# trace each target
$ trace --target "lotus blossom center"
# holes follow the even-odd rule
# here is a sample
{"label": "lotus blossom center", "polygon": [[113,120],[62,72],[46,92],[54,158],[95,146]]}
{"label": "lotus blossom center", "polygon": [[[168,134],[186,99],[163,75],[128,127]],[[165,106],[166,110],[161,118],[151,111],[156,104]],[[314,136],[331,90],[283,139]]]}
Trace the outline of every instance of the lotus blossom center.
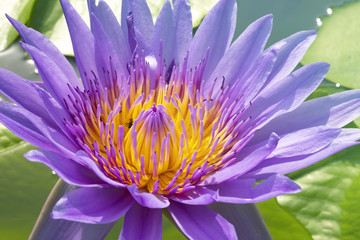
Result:
{"label": "lotus blossom center", "polygon": [[77,89],[72,89],[74,95],[65,101],[75,123],[65,122],[68,128],[84,151],[92,158],[107,177],[124,184],[136,186],[151,193],[168,195],[184,192],[192,188],[210,174],[230,164],[234,159],[235,153],[240,150],[246,142],[241,131],[246,121],[241,119],[244,107],[234,102],[229,102],[230,87],[222,88],[216,96],[211,96],[215,83],[205,96],[202,78],[205,62],[201,62],[195,70],[186,70],[186,68],[158,66],[155,75],[155,82],[150,81],[151,70],[149,64],[143,59],[137,59],[128,67],[129,77],[119,76],[115,70],[109,71],[103,71],[102,75],[89,78],[91,85],[88,91],[81,91]]}

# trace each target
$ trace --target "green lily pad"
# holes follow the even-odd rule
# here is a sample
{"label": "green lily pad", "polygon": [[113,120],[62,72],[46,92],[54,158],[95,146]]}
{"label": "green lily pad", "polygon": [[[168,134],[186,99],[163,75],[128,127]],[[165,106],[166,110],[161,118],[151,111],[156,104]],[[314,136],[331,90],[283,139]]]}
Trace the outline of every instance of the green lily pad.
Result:
{"label": "green lily pad", "polygon": [[345,201],[340,204],[342,211],[340,218],[340,224],[342,236],[341,239],[345,240],[360,239],[360,216],[359,209],[358,204],[359,206],[360,192],[360,175],[358,175],[353,181],[348,190],[345,196]]}
{"label": "green lily pad", "polygon": [[[263,16],[271,13],[274,16],[272,32],[269,39],[268,45],[272,44],[296,32],[304,30],[310,30],[319,28],[318,27],[316,18],[327,15],[333,6],[340,6],[345,3],[353,0],[322,0],[310,1],[312,0],[302,1],[276,0],[277,1],[261,0],[237,0],[238,4],[238,12],[235,36],[238,36],[250,23]],[[319,61],[325,61],[321,57]]]}
{"label": "green lily pad", "polygon": [[5,153],[7,149],[22,142],[22,140],[10,132],[4,125],[0,124],[0,156],[4,151]]}
{"label": "green lily pad", "polygon": [[2,125],[0,123],[0,167],[1,171],[0,178],[0,210],[1,214],[0,221],[0,226],[1,238],[6,239],[27,239],[31,231],[39,213],[51,189],[58,178],[44,165],[37,163],[31,163],[24,158],[23,154],[30,150],[35,148],[14,135]]}
{"label": "green lily pad", "polygon": [[2,141],[6,135],[9,139],[13,139],[12,135],[2,132],[1,144],[5,144],[6,148],[2,145],[0,153],[0,167],[1,171],[0,178],[0,213],[1,211],[0,225],[1,239],[27,239],[33,227],[43,205],[50,191],[58,178],[45,166],[41,164],[28,162],[23,156],[24,153],[35,148],[29,144],[22,141],[19,142],[11,140],[10,146],[8,140]]}
{"label": "green lily pad", "polygon": [[304,57],[301,63],[305,64],[317,61],[325,61],[331,64],[330,70],[326,77],[331,81],[350,88],[360,88],[360,49],[359,45],[360,39],[360,30],[359,26],[360,18],[360,4],[359,0],[354,2],[346,3],[344,6],[333,9],[332,15],[322,18],[322,25],[318,31],[318,36],[314,43]]}
{"label": "green lily pad", "polygon": [[300,223],[298,219],[284,208],[278,204],[276,198],[274,198],[266,201],[257,203],[257,205],[262,216],[274,240],[275,239],[289,239],[289,233],[291,233],[291,240],[311,240],[312,238],[310,234],[304,226]]}
{"label": "green lily pad", "polygon": [[313,99],[326,96],[333,94],[342,92],[345,91],[350,89],[343,86],[342,87],[339,83],[337,84],[325,79],[315,91],[309,96],[307,100]]}
{"label": "green lily pad", "polygon": [[8,47],[16,38],[18,35],[17,33],[5,16],[5,13],[18,20],[22,22],[27,22],[30,16],[31,10],[35,0],[2,0],[0,3],[0,51],[2,51]]}
{"label": "green lily pad", "polygon": [[[293,179],[303,188],[302,192],[292,195],[285,195],[277,198],[280,205],[286,209],[300,221],[312,235],[313,239],[342,239],[344,233],[358,232],[358,225],[355,224],[354,218],[360,218],[360,213],[357,208],[351,212],[352,206],[351,206],[357,197],[359,192],[352,189],[360,189],[360,183],[359,179],[360,173],[360,147],[356,146],[345,150],[307,168],[300,170],[289,175]],[[348,239],[358,239],[353,237]]]}

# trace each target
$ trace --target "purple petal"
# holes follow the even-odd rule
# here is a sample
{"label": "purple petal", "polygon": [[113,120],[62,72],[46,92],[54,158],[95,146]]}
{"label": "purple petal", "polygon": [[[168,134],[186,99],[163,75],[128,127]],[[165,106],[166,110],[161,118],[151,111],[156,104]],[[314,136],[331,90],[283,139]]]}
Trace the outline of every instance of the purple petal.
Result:
{"label": "purple petal", "polygon": [[31,234],[29,239],[38,239],[45,240],[49,239],[54,240],[95,240],[104,239],[105,237],[115,224],[115,222],[106,224],[88,224],[77,222],[58,219],[51,219],[50,214],[52,209],[55,205],[58,200],[65,194],[75,189],[76,187],[69,185],[65,183],[60,180],[55,186],[50,194],[51,195],[48,199]]}
{"label": "purple petal", "polygon": [[209,53],[204,74],[204,79],[208,78],[213,70],[221,59],[230,45],[234,32],[236,21],[237,4],[235,0],[221,0],[213,7],[203,20],[194,37],[189,50],[189,67],[193,68],[199,64],[205,56],[205,54],[209,48]]}
{"label": "purple petal", "polygon": [[98,165],[91,159],[89,157],[84,151],[78,151],[76,154],[76,156],[72,156],[74,161],[86,167],[91,170],[103,181],[115,187],[120,188],[125,188],[128,186],[126,185],[121,183],[113,180],[108,177],[100,170]]}
{"label": "purple petal", "polygon": [[169,200],[165,197],[161,195],[157,194],[156,195],[151,193],[139,190],[136,185],[132,185],[127,187],[129,191],[133,197],[140,205],[144,207],[157,209],[158,208],[165,208],[169,206]]}
{"label": "purple petal", "polygon": [[18,115],[19,114],[20,114],[33,124],[33,125],[44,137],[56,147],[55,149],[50,149],[44,148],[42,149],[49,150],[54,152],[58,152],[60,151],[64,154],[68,156],[73,156],[75,152],[77,152],[79,149],[78,145],[76,144],[70,139],[59,129],[48,125],[44,120],[29,112],[24,109],[18,108],[14,109]]}
{"label": "purple petal", "polygon": [[252,65],[245,74],[237,83],[236,91],[233,91],[229,97],[231,99],[233,99],[228,102],[236,101],[240,97],[243,106],[246,106],[255,98],[262,88],[274,65],[277,56],[275,51],[267,51],[257,57]]}
{"label": "purple petal", "polygon": [[216,202],[210,205],[210,208],[218,213],[222,216],[234,226],[238,236],[238,239],[251,239],[255,240],[259,239],[264,240],[271,240],[272,238],[269,231],[266,226],[264,222],[260,213],[255,204],[233,204]]}
{"label": "purple petal", "polygon": [[117,188],[80,188],[67,194],[60,199],[55,206],[52,213],[52,218],[57,219],[63,219],[72,221],[76,221],[84,223],[109,223],[117,220],[123,216],[133,204],[133,200],[130,194],[125,190]]}
{"label": "purple petal", "polygon": [[[268,49],[278,49],[278,57],[273,69],[268,79],[268,82],[271,82],[269,86],[275,83],[289,75],[297,65],[305,54],[305,53],[316,37],[316,31],[303,31],[294,34],[287,38],[280,41]],[[282,46],[279,49],[278,46]]]}
{"label": "purple petal", "polygon": [[50,125],[56,125],[54,121],[47,111],[43,103],[36,90],[36,86],[29,81],[24,79],[17,75],[4,69],[0,69],[0,80],[1,82],[0,87],[0,91],[7,97],[15,103],[20,106],[21,106],[30,112],[46,120]]}
{"label": "purple petal", "polygon": [[261,143],[248,149],[244,148],[237,157],[237,162],[223,169],[219,170],[202,181],[199,185],[203,186],[216,184],[236,178],[244,174],[249,171],[255,167],[264,160],[267,156],[273,152],[277,145],[279,138],[276,134],[272,134],[269,139],[267,143]]}
{"label": "purple petal", "polygon": [[355,142],[360,139],[360,129],[341,129],[340,134],[326,147],[315,153],[306,155],[300,155],[291,157],[287,157],[283,158],[275,157],[267,159],[254,168],[251,172],[245,175],[251,178],[262,179],[276,172],[280,174],[285,174],[304,168],[340,151],[351,146],[359,144],[359,142]]}
{"label": "purple petal", "polygon": [[193,32],[192,27],[192,20],[190,4],[188,0],[176,0],[174,4],[174,14],[176,34],[177,58],[179,62],[182,62],[186,55],[188,50],[189,50],[190,44],[192,40],[192,36]]}
{"label": "purple petal", "polygon": [[94,13],[96,17],[99,21],[107,36],[110,40],[120,62],[123,69],[127,69],[126,68],[127,63],[131,60],[131,54],[127,39],[124,35],[119,23],[116,18],[113,12],[105,1],[99,1],[98,5],[95,4],[95,0],[88,0],[89,10],[90,13]]}
{"label": "purple petal", "polygon": [[81,17],[71,5],[67,0],[60,0],[61,5],[66,19],[72,42],[75,57],[77,65],[81,78],[86,89],[90,89],[87,85],[85,73],[90,76],[93,71],[97,76],[95,58],[94,42],[94,38],[91,32],[86,24]]}
{"label": "purple petal", "polygon": [[26,110],[23,110],[18,107],[8,103],[0,101],[0,122],[6,126],[9,130],[22,139],[40,148],[51,151],[58,151],[58,149],[46,138],[28,118],[29,116],[34,115]]}
{"label": "purple petal", "polygon": [[55,128],[49,125],[41,118],[33,114],[22,108],[0,101],[0,119],[3,123],[6,126],[17,135],[23,139],[38,147],[43,149],[49,151],[66,154],[69,156],[73,156],[76,151],[78,151],[78,146],[57,128]]}
{"label": "purple petal", "polygon": [[[143,40],[145,40],[144,44],[146,45],[150,45],[151,38],[153,33],[153,29],[154,27],[151,13],[149,8],[145,0],[130,0],[128,6],[134,17],[134,26],[137,31],[146,39]],[[128,16],[128,14],[125,15]]]}
{"label": "purple petal", "polygon": [[33,59],[41,77],[43,80],[46,88],[53,97],[57,100],[60,105],[64,106],[64,98],[68,96],[68,95],[72,96],[73,95],[70,90],[67,84],[68,84],[67,78],[59,67],[56,63],[52,61],[49,57],[36,48],[35,48],[30,45],[21,42],[21,45],[28,53]]}
{"label": "purple petal", "polygon": [[122,229],[121,234],[119,239],[147,239],[162,240],[162,213],[160,209],[145,208],[135,202],[130,209],[126,214],[124,220],[124,224]]}
{"label": "purple petal", "polygon": [[[130,12],[129,7],[129,1],[127,0],[123,0],[121,6],[121,21],[120,19],[121,26],[125,40],[127,40],[129,38],[128,33],[127,16],[128,17]],[[126,46],[130,47],[128,41],[125,42],[127,42]],[[90,0],[92,1],[94,0]]]}
{"label": "purple petal", "polygon": [[[116,53],[111,40],[105,31],[103,27],[99,21],[94,14],[91,14],[92,29],[94,34],[95,42],[95,56],[96,60],[95,60],[97,67],[99,75],[100,80],[102,83],[103,87],[111,87],[110,83],[105,82],[108,77],[104,76],[106,75],[108,70],[113,79],[115,76],[119,77],[127,71],[123,68],[119,61],[117,53]],[[115,69],[116,73],[111,70]],[[126,66],[126,62],[125,64],[124,68]]]}
{"label": "purple petal", "polygon": [[58,176],[69,184],[78,186],[91,187],[98,187],[106,184],[102,180],[95,175],[94,172],[75,162],[61,155],[51,152],[40,150],[32,150],[24,155],[28,160],[36,162],[41,162],[51,168]]}
{"label": "purple petal", "polygon": [[160,46],[162,49],[162,56],[165,61],[165,63],[168,67],[172,60],[175,56],[174,51],[176,41],[175,37],[175,32],[176,30],[174,20],[173,12],[171,6],[170,0],[167,0],[163,6],[160,12],[158,17],[157,17],[152,38],[152,48],[155,56],[159,55]]}
{"label": "purple petal", "polygon": [[40,33],[30,28],[28,28],[20,22],[15,20],[8,16],[7,17],[12,24],[26,43],[38,49],[42,52],[48,57],[53,60],[67,78],[71,86],[75,87],[77,86],[82,90],[82,83],[80,82],[78,77],[72,66],[60,51],[56,47],[50,40]]}
{"label": "purple petal", "polygon": [[38,87],[36,90],[37,90],[38,94],[41,98],[45,106],[47,111],[55,122],[56,122],[57,126],[57,127],[61,128],[65,133],[67,129],[65,125],[64,124],[64,119],[68,119],[70,123],[72,121],[71,117],[68,112],[63,109],[57,101],[53,98],[44,90]]}
{"label": "purple petal", "polygon": [[278,82],[271,87],[273,88],[265,88],[257,97],[250,108],[244,115],[244,119],[252,116],[254,122],[261,121],[266,118],[258,128],[277,116],[289,111],[291,111],[300,105],[319,85],[325,76],[329,69],[329,64],[320,62],[304,66],[281,81]]}
{"label": "purple petal", "polygon": [[281,136],[278,144],[276,148],[270,155],[268,158],[275,157],[291,157],[293,156],[310,154],[318,151],[329,145],[340,133],[342,129],[334,128],[330,128],[322,126],[299,130],[282,136]]}
{"label": "purple petal", "polygon": [[301,188],[294,182],[290,179],[283,175],[279,174],[274,174],[254,187],[253,186],[257,180],[249,178],[245,179],[237,179],[219,184],[215,186],[208,186],[208,188],[219,191],[219,197],[218,202],[237,203],[253,203],[267,200],[274,197],[285,194],[301,192]]}
{"label": "purple petal", "polygon": [[171,203],[168,209],[174,220],[183,233],[190,239],[237,239],[235,230],[233,225],[226,220],[219,214],[213,211],[206,206],[197,206],[187,205],[175,202],[171,202]]}
{"label": "purple petal", "polygon": [[341,127],[349,123],[355,119],[360,115],[360,96],[360,90],[352,90],[336,94],[307,101],[302,104],[292,112],[286,113],[274,119],[260,129],[256,134],[252,140],[257,142],[267,138],[271,132],[275,132],[280,135],[286,134],[298,130],[311,127],[325,125],[331,128],[336,128]]}
{"label": "purple petal", "polygon": [[216,191],[211,190],[204,187],[195,187],[197,188],[188,191],[182,194],[176,194],[170,197],[170,199],[184,204],[195,205],[207,205],[212,203],[217,200],[218,196],[218,192]]}
{"label": "purple petal", "polygon": [[[255,60],[263,50],[271,31],[272,27],[272,15],[268,15],[259,19],[250,25],[235,41],[230,48],[225,54],[217,66],[209,79],[212,80],[225,78],[226,84],[232,84],[244,75],[254,63]],[[217,92],[220,91],[221,81],[217,81],[214,90],[214,94],[216,97]]]}

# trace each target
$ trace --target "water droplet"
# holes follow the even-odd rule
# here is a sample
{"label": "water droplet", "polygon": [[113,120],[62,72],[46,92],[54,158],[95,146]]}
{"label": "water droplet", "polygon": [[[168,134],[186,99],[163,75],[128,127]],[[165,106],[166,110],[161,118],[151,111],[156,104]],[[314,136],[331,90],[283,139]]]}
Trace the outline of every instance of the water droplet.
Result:
{"label": "water droplet", "polygon": [[52,173],[53,175],[57,175],[56,174],[53,170]]}
{"label": "water droplet", "polygon": [[322,22],[320,18],[316,18],[316,22],[318,27],[320,27],[322,24]]}
{"label": "water droplet", "polygon": [[327,10],[326,10],[328,15],[331,15],[333,12],[331,8],[327,8]]}
{"label": "water droplet", "polygon": [[341,86],[340,83],[336,83],[336,86],[337,88]]}
{"label": "water droplet", "polygon": [[27,59],[26,62],[32,65],[34,65],[34,61],[31,59]]}
{"label": "water droplet", "polygon": [[39,73],[37,68],[35,68],[34,71],[35,74],[38,74]]}

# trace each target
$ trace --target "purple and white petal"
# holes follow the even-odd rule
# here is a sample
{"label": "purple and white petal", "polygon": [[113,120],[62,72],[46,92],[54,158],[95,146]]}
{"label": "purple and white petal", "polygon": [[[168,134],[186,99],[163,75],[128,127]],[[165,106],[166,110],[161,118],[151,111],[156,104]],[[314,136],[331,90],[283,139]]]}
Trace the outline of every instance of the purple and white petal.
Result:
{"label": "purple and white petal", "polygon": [[270,87],[277,82],[289,75],[294,69],[298,64],[304,55],[306,51],[316,38],[316,31],[302,31],[297,33],[296,33],[291,36],[280,41],[275,44],[268,49],[269,50],[273,49],[277,49],[278,55],[277,61],[276,61],[273,69],[267,81]]}
{"label": "purple and white petal", "polygon": [[58,150],[51,141],[48,140],[39,130],[27,117],[32,116],[36,117],[35,115],[9,103],[4,102],[0,101],[0,122],[6,126],[9,130],[19,137],[35,146],[46,150],[53,151],[58,151]]}
{"label": "purple and white petal", "polygon": [[60,0],[60,1],[71,37],[74,53],[78,69],[85,88],[85,89],[89,89],[89,83],[86,75],[90,76],[93,71],[96,76],[97,74],[97,70],[96,66],[95,59],[94,38],[89,28],[69,2],[68,0]]}
{"label": "purple and white petal", "polygon": [[69,184],[78,186],[87,187],[100,187],[107,184],[94,174],[94,172],[87,168],[63,156],[56,153],[47,151],[39,150],[33,150],[26,153],[24,157],[31,161],[36,162],[41,162],[49,167],[62,179]]}
{"label": "purple and white petal", "polygon": [[285,157],[289,157],[293,156],[311,154],[316,152],[328,146],[333,140],[339,136],[341,129],[335,128],[331,128],[321,126],[299,130],[285,135],[280,136],[280,139],[276,148],[267,158],[278,157],[280,158]]}
{"label": "purple and white petal", "polygon": [[128,191],[117,188],[80,188],[66,194],[58,201],[53,210],[51,216],[55,219],[61,219],[86,223],[108,223],[113,222],[121,218],[130,208],[134,202]]}
{"label": "purple and white petal", "polygon": [[190,239],[213,239],[220,240],[237,239],[236,232],[233,225],[231,224],[219,214],[213,211],[206,206],[197,206],[187,205],[175,202],[172,201],[168,209],[171,215],[178,226],[183,233]]}
{"label": "purple and white petal", "polygon": [[[134,19],[134,26],[138,33],[140,33],[144,37],[144,41],[141,47],[148,46],[150,45],[152,34],[153,34],[154,26],[151,13],[149,8],[145,0],[131,0],[128,2],[129,12],[132,12]],[[128,16],[128,14],[125,15]]]}
{"label": "purple and white petal", "polygon": [[199,186],[186,192],[181,194],[177,194],[170,197],[169,197],[171,200],[179,202],[183,204],[196,205],[207,205],[212,203],[218,199],[218,192],[204,187],[199,187]]}
{"label": "purple and white petal", "polygon": [[273,85],[272,88],[266,88],[258,94],[256,98],[252,103],[251,107],[246,112],[243,117],[245,119],[251,116],[254,122],[262,121],[256,128],[260,128],[272,119],[286,112],[296,109],[319,85],[325,76],[329,69],[329,64],[320,62],[304,66],[287,77]]}
{"label": "purple and white petal", "polygon": [[126,68],[127,63],[131,60],[131,54],[127,39],[127,35],[125,36],[119,23],[116,18],[115,14],[111,10],[107,3],[102,0],[98,2],[98,5],[95,4],[95,0],[88,0],[89,12],[94,14],[101,24],[107,36],[110,40],[123,69],[127,69]]}
{"label": "purple and white petal", "polygon": [[[225,85],[232,84],[244,75],[253,64],[256,58],[260,55],[264,48],[270,34],[272,27],[272,22],[273,18],[272,15],[268,15],[259,19],[250,25],[234,42],[224,55],[209,78],[210,82],[216,79],[220,79],[225,78]],[[221,81],[218,80],[214,88],[214,96],[220,91]],[[205,87],[210,89],[210,86]]]}
{"label": "purple and white petal", "polygon": [[205,17],[196,32],[189,49],[189,53],[188,68],[195,68],[204,58],[208,50],[209,52],[206,61],[206,66],[204,74],[204,79],[207,79],[211,74],[216,66],[222,58],[224,54],[229,47],[232,40],[235,28],[236,19],[237,5],[235,0],[221,0],[215,5]]}
{"label": "purple and white petal", "polygon": [[238,236],[238,239],[256,239],[269,240],[273,239],[260,213],[255,204],[233,204],[217,202],[210,205],[209,207],[213,210],[218,213],[222,216],[234,226]]}
{"label": "purple and white petal", "polygon": [[[105,30],[93,12],[90,17],[92,24],[92,30],[94,35],[95,47],[95,60],[100,81],[104,88],[110,88],[112,83],[108,80],[116,78],[123,80],[123,78],[119,78],[126,72],[126,62],[124,67],[120,62],[116,50],[115,52],[114,46],[111,40],[105,31]],[[124,81],[120,83],[122,86],[126,85]]]}
{"label": "purple and white petal", "polygon": [[285,174],[304,168],[340,151],[346,148],[359,144],[358,140],[360,139],[360,129],[341,129],[340,133],[329,145],[317,152],[311,154],[301,155],[301,151],[298,156],[279,158],[281,157],[275,157],[267,159],[261,163],[246,175],[246,177],[253,177],[258,180],[268,176],[274,173]]}
{"label": "purple and white petal", "polygon": [[164,60],[166,65],[169,66],[171,62],[175,57],[175,53],[174,49],[176,48],[176,31],[174,19],[174,14],[169,0],[167,0],[163,6],[155,23],[154,30],[152,38],[152,46],[153,52],[155,56],[162,56],[161,62]]}
{"label": "purple and white petal", "polygon": [[82,90],[82,84],[77,75],[73,67],[65,57],[56,47],[50,40],[40,33],[30,28],[28,28],[20,22],[8,16],[7,17],[12,24],[26,43],[38,49],[42,52],[48,57],[54,61],[68,79],[70,85],[74,87],[78,87]]}
{"label": "purple and white petal", "polygon": [[46,120],[46,122],[52,125],[56,125],[54,121],[47,111],[42,100],[39,96],[36,89],[36,85],[29,81],[15,74],[4,69],[0,69],[0,82],[1,80],[0,89],[1,93],[2,93],[12,101],[18,105],[21,106],[30,112]]}
{"label": "purple and white petal", "polygon": [[226,182],[217,185],[211,186],[206,186],[210,189],[219,191],[219,195],[218,202],[236,203],[241,204],[250,203],[254,203],[267,200],[274,197],[285,194],[301,192],[301,188],[297,184],[287,177],[283,175],[279,174],[274,174],[258,184],[253,187],[256,181],[255,179],[247,178],[241,178]]}
{"label": "purple and white petal", "polygon": [[176,41],[177,53],[176,58],[181,64],[184,59],[190,46],[192,39],[193,33],[191,12],[189,0],[176,0],[174,3],[174,17],[176,36]]}
{"label": "purple and white petal", "polygon": [[293,111],[283,114],[274,119],[257,131],[252,141],[261,141],[268,137],[272,131],[280,135],[286,134],[301,129],[324,125],[331,128],[337,128],[342,127],[359,117],[360,113],[357,109],[360,109],[360,90],[352,90],[306,101]]}
{"label": "purple and white petal", "polygon": [[130,209],[126,214],[124,220],[124,224],[119,239],[147,239],[162,240],[162,213],[161,209],[157,209],[145,208],[135,202]]}
{"label": "purple and white petal", "polygon": [[138,189],[136,185],[131,185],[127,187],[129,191],[132,196],[141,206],[153,209],[157,209],[164,208],[168,207],[170,203],[167,197],[164,196],[159,194],[153,194],[145,191],[141,189]]}
{"label": "purple and white petal", "polygon": [[204,179],[199,185],[202,186],[218,184],[238,177],[246,173],[254,168],[269,156],[275,149],[278,143],[279,138],[276,134],[272,134],[269,139],[267,143],[263,142],[258,144],[247,149],[243,149],[236,157],[237,161],[233,164],[228,167],[219,170],[213,174]]}
{"label": "purple and white petal", "polygon": [[62,105],[65,109],[64,100],[68,96],[73,96],[73,95],[69,88],[69,82],[66,75],[62,71],[56,63],[54,62],[42,52],[36,48],[22,42],[21,45],[28,53],[33,59],[41,77],[47,90],[58,102],[61,106]]}
{"label": "purple and white petal", "polygon": [[76,154],[72,159],[76,162],[90,169],[103,181],[107,183],[112,186],[120,188],[126,188],[126,185],[112,179],[107,176],[94,161],[93,159],[90,159],[88,155],[83,151],[78,151]]}

